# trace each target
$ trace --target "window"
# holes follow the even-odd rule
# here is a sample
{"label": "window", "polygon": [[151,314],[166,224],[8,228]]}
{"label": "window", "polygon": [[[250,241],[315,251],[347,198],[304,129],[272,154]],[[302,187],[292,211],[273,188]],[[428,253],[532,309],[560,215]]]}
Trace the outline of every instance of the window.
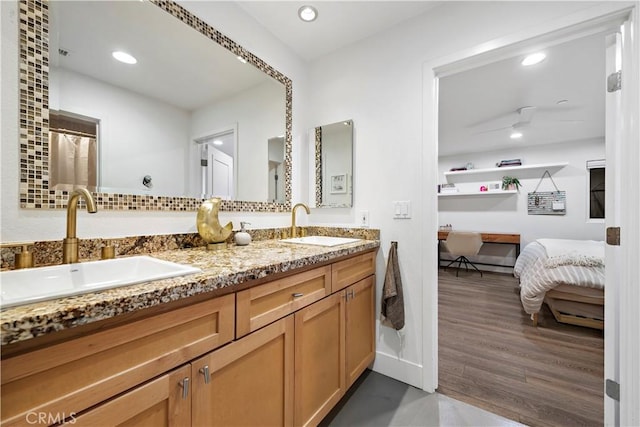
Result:
{"label": "window", "polygon": [[605,160],[593,160],[591,161],[587,161],[587,166],[589,186],[589,219],[605,219]]}

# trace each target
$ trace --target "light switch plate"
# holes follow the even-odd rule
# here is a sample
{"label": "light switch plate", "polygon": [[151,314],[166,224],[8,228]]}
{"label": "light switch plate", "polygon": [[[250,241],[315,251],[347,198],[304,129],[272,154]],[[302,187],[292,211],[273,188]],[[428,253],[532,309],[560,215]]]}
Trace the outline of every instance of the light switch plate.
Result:
{"label": "light switch plate", "polygon": [[393,201],[393,219],[407,219],[411,218],[411,201]]}

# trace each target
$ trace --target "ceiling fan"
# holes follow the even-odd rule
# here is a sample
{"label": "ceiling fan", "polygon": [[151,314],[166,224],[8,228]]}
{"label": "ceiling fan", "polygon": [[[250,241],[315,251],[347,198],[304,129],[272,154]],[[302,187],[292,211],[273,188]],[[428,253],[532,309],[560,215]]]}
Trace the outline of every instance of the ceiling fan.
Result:
{"label": "ceiling fan", "polygon": [[515,112],[517,113],[518,121],[509,126],[505,126],[497,128],[488,129],[481,131],[473,133],[476,134],[480,134],[494,132],[502,130],[510,129],[514,132],[511,134],[517,133],[521,129],[529,125],[535,113],[537,108],[534,106],[524,106],[519,108]]}
{"label": "ceiling fan", "polygon": [[[522,136],[521,130],[530,126],[533,119],[538,109],[536,106],[524,106],[515,110],[518,120],[509,126],[504,126],[496,128],[487,129],[473,133],[473,135],[494,132],[510,129],[511,131],[511,138],[517,139]],[[564,123],[581,122],[585,120],[560,120],[555,119],[551,120],[544,120],[548,122],[560,122]]]}

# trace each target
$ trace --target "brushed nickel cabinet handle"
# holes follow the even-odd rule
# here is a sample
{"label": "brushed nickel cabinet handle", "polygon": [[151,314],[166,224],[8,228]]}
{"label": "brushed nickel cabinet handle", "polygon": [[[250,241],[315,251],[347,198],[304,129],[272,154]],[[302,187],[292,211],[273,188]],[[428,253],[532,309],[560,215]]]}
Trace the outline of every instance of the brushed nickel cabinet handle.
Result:
{"label": "brushed nickel cabinet handle", "polygon": [[198,370],[198,371],[204,375],[204,378],[205,384],[209,384],[210,382],[210,378],[209,369],[208,365],[206,365]]}
{"label": "brushed nickel cabinet handle", "polygon": [[294,293],[293,292],[292,297],[296,298],[304,296],[304,294],[302,293]]}
{"label": "brushed nickel cabinet handle", "polygon": [[188,397],[189,389],[189,385],[190,381],[189,377],[185,377],[184,379],[180,381],[179,385],[183,388],[182,397],[183,399],[187,399]]}

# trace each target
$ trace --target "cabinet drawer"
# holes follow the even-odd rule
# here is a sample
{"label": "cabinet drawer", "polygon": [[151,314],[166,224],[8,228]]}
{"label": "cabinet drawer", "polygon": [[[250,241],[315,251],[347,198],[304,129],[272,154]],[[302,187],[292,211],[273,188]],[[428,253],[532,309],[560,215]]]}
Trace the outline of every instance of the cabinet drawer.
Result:
{"label": "cabinet drawer", "polygon": [[311,270],[251,288],[237,293],[236,312],[236,338],[241,337],[283,317],[322,298],[331,293],[331,265]]}
{"label": "cabinet drawer", "polygon": [[335,292],[361,280],[375,273],[376,264],[375,263],[375,258],[376,252],[373,251],[332,264],[332,292]]}
{"label": "cabinet drawer", "polygon": [[234,295],[228,295],[85,336],[3,360],[2,365],[1,409],[3,426],[24,424],[28,413],[34,411],[54,414],[63,413],[77,413],[154,377],[168,371],[232,340],[234,327]]}

